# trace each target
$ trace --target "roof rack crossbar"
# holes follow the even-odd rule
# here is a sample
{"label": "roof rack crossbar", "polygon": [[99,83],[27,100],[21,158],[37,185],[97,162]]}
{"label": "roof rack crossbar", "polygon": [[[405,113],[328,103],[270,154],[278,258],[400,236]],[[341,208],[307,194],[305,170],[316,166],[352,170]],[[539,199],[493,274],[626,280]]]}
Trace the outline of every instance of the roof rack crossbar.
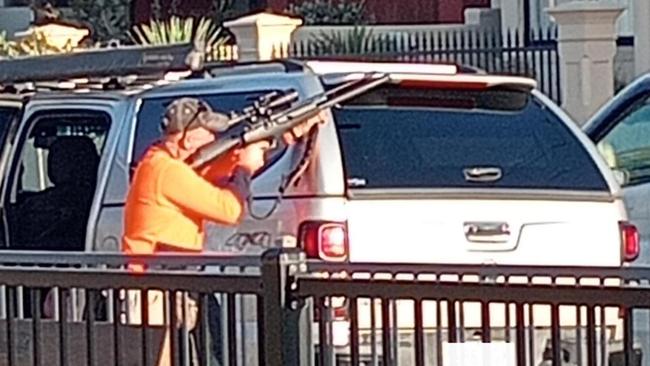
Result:
{"label": "roof rack crossbar", "polygon": [[130,46],[53,55],[24,57],[13,59],[0,60],[0,84],[10,84],[30,82],[67,80],[82,78],[114,77],[134,75],[159,74],[164,72],[193,70],[204,67],[201,60],[198,64],[191,58],[199,56],[199,60],[203,59],[201,52],[191,43],[160,46]]}

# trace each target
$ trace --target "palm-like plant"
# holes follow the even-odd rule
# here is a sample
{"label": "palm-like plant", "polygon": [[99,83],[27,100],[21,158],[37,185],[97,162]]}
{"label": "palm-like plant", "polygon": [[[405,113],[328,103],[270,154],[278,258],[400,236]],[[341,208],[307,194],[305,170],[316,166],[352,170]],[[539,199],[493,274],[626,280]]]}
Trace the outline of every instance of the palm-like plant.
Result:
{"label": "palm-like plant", "polygon": [[163,45],[179,43],[191,43],[205,45],[205,53],[212,54],[215,52],[229,40],[229,36],[223,33],[221,28],[209,18],[201,18],[195,26],[195,18],[190,17],[181,19],[177,16],[172,16],[166,21],[156,20],[152,19],[148,24],[142,24],[134,26],[129,34],[132,41],[137,44],[144,45]]}
{"label": "palm-like plant", "polygon": [[349,31],[340,31],[326,32],[322,31],[319,35],[312,36],[310,42],[318,53],[324,55],[357,54],[365,54],[370,53],[385,43],[385,39],[373,35],[372,29],[361,26],[355,26]]}

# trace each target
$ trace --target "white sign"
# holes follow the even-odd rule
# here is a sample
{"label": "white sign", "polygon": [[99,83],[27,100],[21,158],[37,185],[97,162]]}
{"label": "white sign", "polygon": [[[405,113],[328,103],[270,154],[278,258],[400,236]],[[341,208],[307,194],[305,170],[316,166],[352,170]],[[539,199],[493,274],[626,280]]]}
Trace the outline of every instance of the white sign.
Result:
{"label": "white sign", "polygon": [[516,366],[516,352],[514,343],[496,342],[490,343],[468,342],[466,343],[443,343],[442,355],[443,361],[443,366]]}

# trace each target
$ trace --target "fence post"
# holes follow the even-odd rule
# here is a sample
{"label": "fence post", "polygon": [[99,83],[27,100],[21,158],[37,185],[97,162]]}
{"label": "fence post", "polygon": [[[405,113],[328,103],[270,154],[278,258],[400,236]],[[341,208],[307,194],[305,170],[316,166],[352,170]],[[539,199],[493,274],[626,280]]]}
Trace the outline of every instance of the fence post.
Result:
{"label": "fence post", "polygon": [[263,290],[260,302],[262,306],[258,308],[258,318],[261,338],[259,360],[260,365],[279,366],[297,366],[312,365],[311,308],[308,301],[302,301],[290,295],[295,283],[292,279],[295,274],[306,271],[305,255],[298,250],[275,248],[267,250],[262,256],[262,268],[261,273]]}
{"label": "fence post", "polygon": [[556,21],[559,27],[558,46],[558,51],[560,55],[560,69],[562,93],[562,105],[580,126],[614,94],[614,57],[616,53],[616,21],[624,9],[618,6],[596,2],[580,2],[576,1],[560,5],[547,11]]}
{"label": "fence post", "polygon": [[268,13],[259,13],[246,16],[231,21],[225,22],[224,26],[231,30],[234,34],[237,42],[238,56],[238,60],[242,62],[264,60],[271,60],[281,55],[289,46],[291,41],[291,37],[296,28],[302,24],[302,20],[300,19]]}
{"label": "fence post", "polygon": [[649,71],[650,71],[650,26],[648,23],[650,20],[650,1],[635,1],[633,5],[634,7],[634,16],[635,20],[634,25],[634,48],[635,54],[634,59],[636,76],[639,76]]}

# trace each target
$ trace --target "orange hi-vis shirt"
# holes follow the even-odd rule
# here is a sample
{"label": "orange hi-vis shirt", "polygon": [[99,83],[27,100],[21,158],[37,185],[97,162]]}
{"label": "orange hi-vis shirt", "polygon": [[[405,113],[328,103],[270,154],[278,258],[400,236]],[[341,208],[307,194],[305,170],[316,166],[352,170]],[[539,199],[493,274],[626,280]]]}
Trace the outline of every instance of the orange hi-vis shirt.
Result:
{"label": "orange hi-vis shirt", "polygon": [[218,161],[199,174],[184,162],[174,158],[161,146],[155,145],[148,150],[136,169],[125,205],[125,227],[121,250],[126,254],[155,254],[160,246],[170,247],[180,251],[199,252],[203,249],[204,237],[203,221],[208,220],[227,225],[237,225],[243,217],[247,184],[216,186],[212,183],[229,176],[235,168],[232,154]]}

